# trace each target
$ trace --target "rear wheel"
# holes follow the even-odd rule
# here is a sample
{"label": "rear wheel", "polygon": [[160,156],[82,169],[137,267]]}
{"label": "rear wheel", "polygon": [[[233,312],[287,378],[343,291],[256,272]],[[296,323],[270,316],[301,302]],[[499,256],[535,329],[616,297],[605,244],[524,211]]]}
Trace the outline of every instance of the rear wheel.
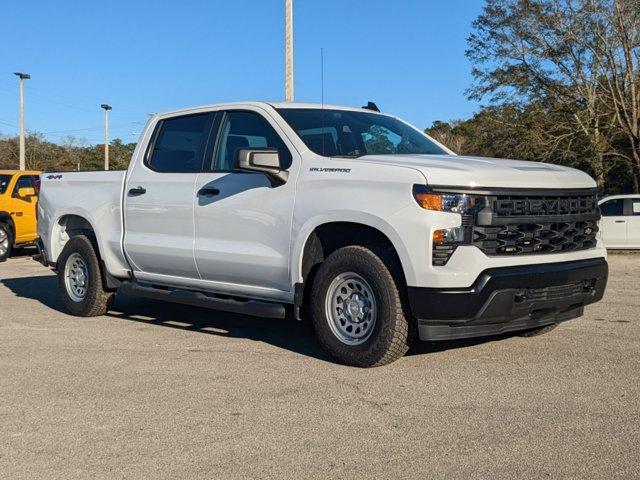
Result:
{"label": "rear wheel", "polygon": [[13,232],[11,228],[8,224],[4,223],[0,223],[0,262],[6,261],[6,260],[11,254],[13,243]]}
{"label": "rear wheel", "polygon": [[106,313],[115,296],[113,292],[108,291],[104,288],[97,254],[90,240],[85,236],[77,236],[68,241],[59,257],[58,264],[58,281],[60,294],[66,310],[73,315],[85,317],[98,316]]}
{"label": "rear wheel", "polygon": [[313,325],[317,338],[327,352],[344,364],[361,367],[373,367],[390,363],[405,355],[413,339],[415,328],[401,296],[401,281],[397,272],[399,267],[384,252],[360,246],[348,246],[335,251],[321,265],[314,279],[311,296]]}

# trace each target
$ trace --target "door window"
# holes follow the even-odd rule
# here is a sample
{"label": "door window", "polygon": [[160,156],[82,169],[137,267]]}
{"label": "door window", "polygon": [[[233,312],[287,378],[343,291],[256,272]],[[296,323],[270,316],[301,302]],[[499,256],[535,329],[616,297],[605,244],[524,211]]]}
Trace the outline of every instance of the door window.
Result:
{"label": "door window", "polygon": [[600,205],[601,212],[603,216],[607,217],[608,216],[622,216],[624,211],[624,199],[615,199],[607,201]]}
{"label": "door window", "polygon": [[210,128],[210,114],[199,114],[172,118],[162,121],[158,128],[153,148],[146,165],[157,172],[170,173],[181,173],[200,172],[202,168],[202,162]]}
{"label": "door window", "polygon": [[234,168],[238,150],[245,148],[270,148],[278,150],[281,164],[286,170],[291,165],[292,159],[290,152],[280,137],[266,119],[257,113],[245,111],[231,111],[226,114],[222,126],[214,164],[215,171],[232,171]]}
{"label": "door window", "polygon": [[23,176],[18,179],[14,188],[13,194],[16,196],[20,188],[35,188],[36,184],[36,177],[32,176]]}
{"label": "door window", "polygon": [[640,199],[632,199],[632,207],[631,214],[634,216],[640,216]]}

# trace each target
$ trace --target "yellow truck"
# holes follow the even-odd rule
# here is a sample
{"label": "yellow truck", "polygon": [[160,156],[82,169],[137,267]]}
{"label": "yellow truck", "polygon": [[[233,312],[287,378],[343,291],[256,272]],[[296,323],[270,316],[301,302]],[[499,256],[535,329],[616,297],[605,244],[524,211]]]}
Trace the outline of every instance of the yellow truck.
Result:
{"label": "yellow truck", "polygon": [[37,238],[36,205],[39,186],[39,176],[41,172],[35,171],[18,171],[0,170],[0,262],[5,261],[10,255],[13,248],[27,245],[33,243]]}

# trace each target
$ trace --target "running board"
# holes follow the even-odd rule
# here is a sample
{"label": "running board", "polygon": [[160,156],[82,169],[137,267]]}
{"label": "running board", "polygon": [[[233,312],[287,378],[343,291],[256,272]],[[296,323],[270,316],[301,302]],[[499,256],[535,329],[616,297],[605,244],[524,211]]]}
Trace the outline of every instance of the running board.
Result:
{"label": "running board", "polygon": [[285,318],[285,308],[283,304],[254,300],[241,301],[236,299],[218,298],[201,293],[187,290],[171,290],[147,286],[143,286],[135,282],[127,281],[122,284],[119,290],[129,295],[199,307],[209,308],[222,311],[242,314],[260,317],[277,318]]}

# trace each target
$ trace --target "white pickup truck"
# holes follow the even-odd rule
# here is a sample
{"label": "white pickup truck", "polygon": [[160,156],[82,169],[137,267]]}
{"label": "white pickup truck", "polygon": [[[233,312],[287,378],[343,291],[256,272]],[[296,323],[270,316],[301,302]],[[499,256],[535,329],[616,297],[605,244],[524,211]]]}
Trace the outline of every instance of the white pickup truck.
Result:
{"label": "white pickup truck", "polygon": [[404,355],[416,334],[423,340],[446,340],[519,331],[532,335],[548,331],[560,322],[581,316],[584,306],[602,299],[607,279],[606,253],[598,233],[599,212],[594,180],[578,170],[551,164],[458,156],[413,127],[392,116],[379,113],[373,103],[362,109],[310,104],[249,102],[206,106],[170,112],[150,118],[126,172],[44,173],[38,206],[41,261],[58,271],[60,292],[67,310],[78,317],[105,314],[117,292],[264,317],[284,317],[287,311],[299,319],[310,317],[320,343],[335,359],[346,364],[365,367],[386,364]]}

